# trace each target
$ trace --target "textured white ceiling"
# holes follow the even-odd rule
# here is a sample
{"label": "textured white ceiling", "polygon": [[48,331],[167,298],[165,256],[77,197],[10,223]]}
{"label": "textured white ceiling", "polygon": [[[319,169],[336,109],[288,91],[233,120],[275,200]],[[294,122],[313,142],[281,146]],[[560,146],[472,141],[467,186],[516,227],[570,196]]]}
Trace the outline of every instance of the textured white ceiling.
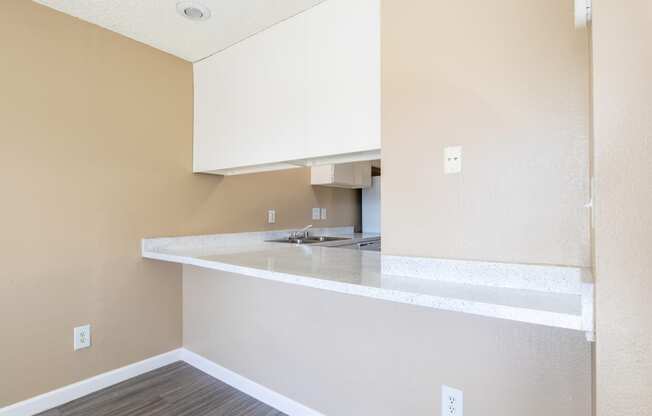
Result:
{"label": "textured white ceiling", "polygon": [[181,16],[176,10],[177,0],[34,0],[36,2],[129,37],[192,62],[202,59],[239,41],[319,3],[324,0],[197,0],[201,4],[211,9],[212,17],[205,21],[192,21]]}

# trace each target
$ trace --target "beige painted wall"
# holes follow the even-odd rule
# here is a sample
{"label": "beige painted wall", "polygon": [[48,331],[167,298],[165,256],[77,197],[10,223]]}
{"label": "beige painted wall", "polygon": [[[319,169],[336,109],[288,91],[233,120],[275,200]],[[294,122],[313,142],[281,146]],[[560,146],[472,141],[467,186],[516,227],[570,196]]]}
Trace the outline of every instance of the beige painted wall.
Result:
{"label": "beige painted wall", "polygon": [[[438,0],[383,0],[382,40],[383,136],[383,194],[382,207],[383,251],[390,254],[546,264],[590,266],[589,213],[584,207],[589,198],[589,50],[586,30],[574,30],[572,0],[476,0],[460,1]],[[443,148],[450,145],[463,145],[463,174],[443,175]]]}
{"label": "beige painted wall", "polygon": [[349,416],[428,416],[439,415],[441,384],[447,384],[464,390],[465,415],[500,416],[589,416],[591,412],[591,344],[578,332],[443,311],[330,292],[200,268],[185,267],[183,284],[184,302],[184,347],[326,415]]}
{"label": "beige painted wall", "polygon": [[[297,227],[310,223],[311,207],[328,207],[330,220],[317,223],[324,226],[350,225],[357,220],[357,198],[353,190],[314,190],[309,184],[309,170],[304,169],[223,179],[192,174],[192,65],[125,38],[25,0],[3,0],[0,15],[0,184],[3,194],[0,210],[0,251],[2,258],[0,289],[0,407],[181,346],[181,267],[139,259],[139,242],[142,237],[265,229],[266,208],[276,207],[279,216],[275,228]],[[93,324],[93,347],[76,353],[72,352],[72,327],[87,323]]]}
{"label": "beige painted wall", "polygon": [[596,375],[598,416],[648,416],[652,413],[652,243],[652,3],[646,0],[633,0],[625,3],[618,0],[594,0],[593,39],[594,83],[596,205],[595,234],[597,313]]}

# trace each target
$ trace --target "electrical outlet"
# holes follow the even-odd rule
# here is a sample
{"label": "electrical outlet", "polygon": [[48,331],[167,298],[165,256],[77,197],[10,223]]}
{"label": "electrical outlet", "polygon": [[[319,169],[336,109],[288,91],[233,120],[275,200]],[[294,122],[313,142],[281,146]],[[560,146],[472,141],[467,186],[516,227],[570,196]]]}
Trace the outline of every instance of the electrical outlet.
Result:
{"label": "electrical outlet", "polygon": [[462,170],[462,146],[453,146],[451,147],[446,147],[444,150],[444,170],[445,174],[449,174],[460,173]]}
{"label": "electrical outlet", "polygon": [[77,350],[87,348],[91,346],[91,325],[83,325],[85,326],[74,327],[74,350],[77,351]]}
{"label": "electrical outlet", "polygon": [[321,212],[320,208],[313,208],[312,211],[312,220],[320,220],[321,216]]}
{"label": "electrical outlet", "polygon": [[321,220],[326,220],[327,218],[327,209],[325,208],[321,208]]}
{"label": "electrical outlet", "polygon": [[463,392],[445,385],[442,385],[441,394],[441,416],[463,416]]}
{"label": "electrical outlet", "polygon": [[276,222],[276,213],[275,209],[272,209],[268,210],[268,223],[271,224],[275,224]]}

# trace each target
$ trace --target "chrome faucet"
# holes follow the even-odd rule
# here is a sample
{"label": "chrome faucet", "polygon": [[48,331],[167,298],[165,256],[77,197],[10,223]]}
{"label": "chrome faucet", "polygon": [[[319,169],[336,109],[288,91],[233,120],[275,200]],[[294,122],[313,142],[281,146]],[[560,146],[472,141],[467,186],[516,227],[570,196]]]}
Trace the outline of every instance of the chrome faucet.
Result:
{"label": "chrome faucet", "polygon": [[309,230],[314,226],[312,225],[308,225],[300,230],[296,231],[290,233],[290,239],[308,239],[309,237]]}

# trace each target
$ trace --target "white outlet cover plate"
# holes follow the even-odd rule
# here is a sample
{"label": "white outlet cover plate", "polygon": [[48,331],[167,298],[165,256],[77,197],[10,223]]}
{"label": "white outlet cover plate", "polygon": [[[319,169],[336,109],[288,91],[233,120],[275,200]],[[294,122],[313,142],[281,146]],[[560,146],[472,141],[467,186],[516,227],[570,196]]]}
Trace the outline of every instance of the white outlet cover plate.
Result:
{"label": "white outlet cover plate", "polygon": [[327,218],[327,209],[325,208],[321,208],[321,220],[326,220]]}
{"label": "white outlet cover plate", "polygon": [[441,394],[441,416],[463,416],[463,391],[444,385],[442,385]]}
{"label": "white outlet cover plate", "polygon": [[451,146],[444,149],[444,170],[445,174],[451,174],[460,173],[462,170],[462,146]]}
{"label": "white outlet cover plate", "polygon": [[312,211],[312,219],[315,220],[319,220],[321,216],[321,212],[320,208],[313,208]]}
{"label": "white outlet cover plate", "polygon": [[87,348],[91,346],[91,325],[83,325],[85,326],[74,327],[74,350],[76,351],[80,349]]}
{"label": "white outlet cover plate", "polygon": [[274,209],[270,209],[269,211],[268,209],[268,222],[269,224],[273,224],[276,223],[276,212]]}

